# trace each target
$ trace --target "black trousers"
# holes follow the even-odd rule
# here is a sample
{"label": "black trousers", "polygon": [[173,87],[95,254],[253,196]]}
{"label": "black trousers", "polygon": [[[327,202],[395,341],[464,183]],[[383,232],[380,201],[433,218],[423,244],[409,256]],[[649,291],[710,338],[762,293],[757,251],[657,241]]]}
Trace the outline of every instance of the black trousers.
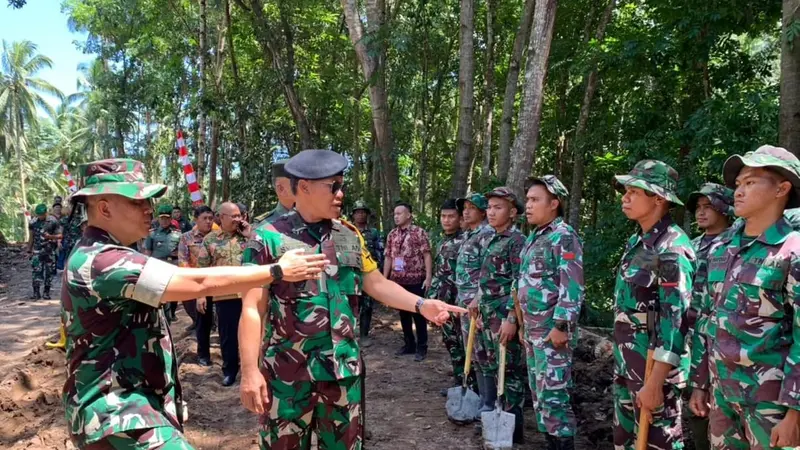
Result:
{"label": "black trousers", "polygon": [[[206,313],[201,313],[196,310],[197,325],[196,329],[197,349],[197,354],[198,358],[205,358],[210,360],[210,338],[212,329],[214,322],[214,308],[213,297],[206,297]],[[187,302],[183,303],[185,307]]]}
{"label": "black trousers", "polygon": [[[413,351],[426,352],[428,348],[428,344],[427,321],[421,314],[404,311],[399,311],[400,319],[406,348]],[[422,283],[411,285],[400,285],[413,294],[424,297],[424,292]],[[412,326],[416,328],[416,340],[414,333]]]}
{"label": "black trousers", "polygon": [[221,352],[223,360],[223,375],[235,377],[238,373],[239,369],[238,334],[238,329],[239,321],[242,310],[242,299],[233,299],[215,302],[217,310]]}
{"label": "black trousers", "polygon": [[[183,307],[188,316],[192,319],[193,324],[197,325],[197,317],[196,304],[196,300],[191,300],[182,302]],[[207,304],[211,304],[208,301]]]}

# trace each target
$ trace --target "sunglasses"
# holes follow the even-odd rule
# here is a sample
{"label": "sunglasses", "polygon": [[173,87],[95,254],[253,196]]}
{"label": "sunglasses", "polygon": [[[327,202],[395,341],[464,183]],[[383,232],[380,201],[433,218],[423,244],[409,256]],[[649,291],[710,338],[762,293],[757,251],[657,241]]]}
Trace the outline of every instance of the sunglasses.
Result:
{"label": "sunglasses", "polygon": [[331,187],[330,188],[331,194],[335,195],[340,191],[344,193],[345,189],[345,186],[343,182],[339,181],[335,181],[331,183],[318,183],[324,185]]}

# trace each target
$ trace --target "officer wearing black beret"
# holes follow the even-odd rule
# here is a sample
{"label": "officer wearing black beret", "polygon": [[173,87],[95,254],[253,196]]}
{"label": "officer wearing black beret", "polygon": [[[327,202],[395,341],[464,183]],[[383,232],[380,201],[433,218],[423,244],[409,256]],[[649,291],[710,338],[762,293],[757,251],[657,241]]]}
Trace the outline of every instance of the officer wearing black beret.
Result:
{"label": "officer wearing black beret", "polygon": [[[276,280],[264,288],[250,290],[245,295],[239,331],[242,369],[241,396],[245,408],[262,415],[259,447],[267,449],[289,443],[305,442],[310,432],[317,434],[320,442],[335,443],[345,449],[361,448],[363,440],[361,397],[363,368],[358,337],[358,296],[364,291],[376,300],[395,308],[420,313],[430,321],[441,324],[454,312],[466,313],[465,309],[416,296],[383,277],[356,227],[340,220],[344,196],[344,172],[349,163],[345,157],[329,150],[305,150],[290,159],[285,166],[295,198],[295,208],[269,225],[256,230],[243,255],[243,265],[265,265],[298,248],[306,253],[323,253],[329,262],[319,279],[303,283],[285,283],[276,269]],[[262,322],[265,345],[261,348]]]}

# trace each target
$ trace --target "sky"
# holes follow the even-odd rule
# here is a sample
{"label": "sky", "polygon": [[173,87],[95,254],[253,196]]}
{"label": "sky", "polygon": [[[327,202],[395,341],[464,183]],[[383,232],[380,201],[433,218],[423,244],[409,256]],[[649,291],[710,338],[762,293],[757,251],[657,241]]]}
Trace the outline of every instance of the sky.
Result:
{"label": "sky", "polygon": [[[21,9],[9,8],[7,0],[0,0],[0,40],[11,41],[28,40],[37,45],[39,53],[49,57],[53,63],[53,68],[40,71],[39,76],[53,85],[67,95],[77,92],[78,65],[93,60],[92,56],[84,54],[76,46],[74,41],[84,41],[85,35],[81,33],[71,33],[67,25],[67,15],[61,12],[61,0],[27,0],[27,4]],[[58,103],[54,98],[46,97],[54,106]]]}

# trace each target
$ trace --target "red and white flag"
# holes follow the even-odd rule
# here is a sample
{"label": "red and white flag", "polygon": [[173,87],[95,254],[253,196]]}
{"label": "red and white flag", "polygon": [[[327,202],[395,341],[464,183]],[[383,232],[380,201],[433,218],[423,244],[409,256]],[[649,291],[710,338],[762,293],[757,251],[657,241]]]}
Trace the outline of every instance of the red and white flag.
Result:
{"label": "red and white flag", "polygon": [[62,164],[64,175],[68,182],[68,190],[70,194],[74,193],[77,191],[77,187],[69,172],[67,164],[63,161],[62,160]]}
{"label": "red and white flag", "polygon": [[188,150],[185,144],[184,138],[181,130],[177,130],[177,144],[179,148],[179,158],[183,167],[184,172],[191,199],[194,206],[198,206],[203,204],[203,197],[190,160],[188,154]]}

